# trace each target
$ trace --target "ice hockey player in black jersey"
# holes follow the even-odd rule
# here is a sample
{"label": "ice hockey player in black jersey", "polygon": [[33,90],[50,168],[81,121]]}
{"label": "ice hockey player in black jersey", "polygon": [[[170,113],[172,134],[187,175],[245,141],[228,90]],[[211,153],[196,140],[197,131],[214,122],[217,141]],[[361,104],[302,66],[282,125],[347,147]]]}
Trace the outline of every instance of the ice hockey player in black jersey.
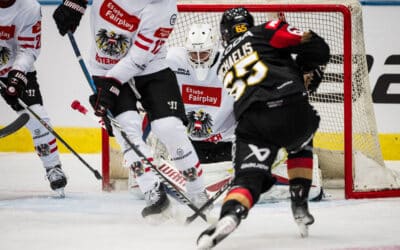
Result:
{"label": "ice hockey player in black jersey", "polygon": [[[220,30],[225,49],[217,72],[225,87],[235,99],[234,108],[235,117],[237,121],[234,161],[235,174],[233,185],[228,192],[221,208],[219,221],[200,234],[197,243],[199,249],[208,249],[213,247],[235,230],[262,194],[270,189],[276,181],[271,174],[271,166],[280,148],[285,148],[289,154],[287,163],[290,189],[292,213],[303,237],[308,236],[308,227],[315,221],[309,211],[307,198],[312,180],[312,163],[313,136],[319,126],[320,118],[308,101],[308,93],[316,91],[323,77],[322,67],[328,63],[330,50],[328,44],[312,30],[304,32],[280,20],[272,20],[255,26],[253,17],[246,8],[239,7],[226,10],[223,14],[220,24]],[[306,81],[304,75],[309,76]]]}

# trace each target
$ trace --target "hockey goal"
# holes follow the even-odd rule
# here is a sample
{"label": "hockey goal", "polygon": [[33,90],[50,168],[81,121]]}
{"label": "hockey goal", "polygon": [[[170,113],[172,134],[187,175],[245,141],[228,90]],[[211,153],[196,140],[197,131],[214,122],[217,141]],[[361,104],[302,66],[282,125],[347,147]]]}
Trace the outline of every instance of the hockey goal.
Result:
{"label": "hockey goal", "polygon": [[[260,1],[229,1],[219,0],[209,4],[204,4],[205,1],[179,1],[179,13],[174,31],[168,41],[168,46],[182,46],[187,29],[192,23],[199,22],[211,23],[217,28],[222,13],[225,9],[237,6],[244,6],[254,15],[256,24],[274,18],[283,18],[290,24],[303,30],[312,29],[326,39],[331,49],[331,59],[325,71],[325,77],[317,93],[311,96],[311,101],[321,115],[321,124],[315,139],[315,150],[318,156],[324,180],[339,180],[344,186],[345,198],[368,198],[400,196],[400,184],[399,177],[384,164],[379,143],[371,96],[363,34],[362,19],[362,10],[358,0],[339,0],[323,1],[301,0],[297,1],[283,0]],[[127,178],[127,170],[121,170],[121,155],[115,144],[110,144],[107,135],[103,132],[103,187],[108,190],[114,179]]]}

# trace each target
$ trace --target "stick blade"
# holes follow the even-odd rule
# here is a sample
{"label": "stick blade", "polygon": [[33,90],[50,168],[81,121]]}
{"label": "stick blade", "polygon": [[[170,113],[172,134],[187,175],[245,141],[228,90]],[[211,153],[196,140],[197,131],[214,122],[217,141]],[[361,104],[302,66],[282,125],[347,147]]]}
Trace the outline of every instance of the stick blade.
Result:
{"label": "stick blade", "polygon": [[18,118],[8,125],[0,130],[0,138],[6,137],[7,136],[17,131],[21,128],[28,122],[30,117],[29,116],[27,113],[22,113]]}

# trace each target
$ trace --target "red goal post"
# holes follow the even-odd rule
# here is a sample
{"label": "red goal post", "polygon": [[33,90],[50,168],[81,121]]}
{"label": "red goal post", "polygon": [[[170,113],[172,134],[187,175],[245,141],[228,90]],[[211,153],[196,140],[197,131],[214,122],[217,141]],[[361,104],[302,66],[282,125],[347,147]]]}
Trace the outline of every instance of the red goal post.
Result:
{"label": "red goal post", "polygon": [[[310,97],[311,101],[321,115],[321,124],[315,139],[315,147],[319,160],[324,180],[337,179],[344,179],[345,198],[371,198],[400,196],[400,182],[397,174],[385,166],[381,153],[372,103],[365,51],[362,22],[362,11],[360,3],[356,0],[324,1],[301,0],[297,1],[251,1],[252,5],[247,1],[221,1],[205,4],[200,1],[179,1],[178,9],[179,13],[174,30],[168,41],[167,46],[182,46],[188,28],[192,23],[199,22],[210,23],[219,30],[219,21],[222,13],[225,9],[238,6],[246,7],[254,15],[256,24],[260,23],[272,18],[285,18],[288,23],[303,30],[311,29],[322,36],[329,43],[331,50],[331,59],[325,71],[325,77],[317,93]],[[110,161],[110,148],[107,135],[103,132],[103,188],[110,188],[110,167]]]}

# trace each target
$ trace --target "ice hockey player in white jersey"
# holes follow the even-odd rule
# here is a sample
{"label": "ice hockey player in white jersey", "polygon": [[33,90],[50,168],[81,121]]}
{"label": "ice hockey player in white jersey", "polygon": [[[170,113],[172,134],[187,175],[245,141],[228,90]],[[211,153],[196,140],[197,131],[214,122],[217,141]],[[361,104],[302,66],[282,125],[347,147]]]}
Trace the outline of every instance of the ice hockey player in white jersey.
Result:
{"label": "ice hockey player in white jersey", "polygon": [[[166,49],[164,45],[173,29],[177,16],[177,7],[176,0],[150,0],[136,1],[114,0],[98,0],[93,2],[91,9],[92,47],[89,61],[91,73],[98,92],[90,97],[90,101],[97,116],[105,117],[107,109],[111,112],[127,134],[129,138],[151,162],[152,158],[150,148],[142,141],[141,118],[137,111],[136,103],[139,99],[149,118],[153,133],[165,144],[174,164],[186,179],[187,193],[196,206],[202,205],[207,199],[203,177],[203,172],[197,155],[185,132],[185,127],[182,121],[186,121],[182,100],[175,75],[168,67],[165,61]],[[142,217],[162,217],[167,214],[170,203],[163,184],[151,170],[149,166],[142,163],[140,159],[127,144],[116,131],[115,137],[123,149],[125,164],[135,172],[140,189],[144,194],[147,205],[142,211]],[[70,31],[75,31],[86,8],[87,4],[86,0],[64,0],[53,15],[61,36]]]}
{"label": "ice hockey player in white jersey", "polygon": [[234,100],[223,87],[221,81],[217,78],[216,69],[219,63],[220,57],[220,45],[218,36],[216,31],[211,25],[203,23],[197,23],[190,26],[186,36],[184,47],[172,47],[168,49],[167,62],[170,68],[175,72],[181,92],[186,114],[188,120],[187,133],[191,140],[202,163],[208,163],[226,161],[231,161],[231,150],[234,137],[235,120],[233,112],[233,106]]}
{"label": "ice hockey player in white jersey", "polygon": [[[18,97],[45,121],[50,125],[50,119],[43,105],[42,97],[37,79],[37,75],[34,64],[40,53],[41,45],[41,11],[39,3],[35,0],[0,0],[0,80],[8,86],[1,89],[1,94],[6,102],[18,113],[25,112],[23,107],[18,103]],[[32,117],[26,125],[32,136],[35,149],[46,171],[46,175],[50,183],[51,189],[55,190],[63,195],[63,190],[67,183],[67,179],[61,167],[56,139],[38,120]]]}

